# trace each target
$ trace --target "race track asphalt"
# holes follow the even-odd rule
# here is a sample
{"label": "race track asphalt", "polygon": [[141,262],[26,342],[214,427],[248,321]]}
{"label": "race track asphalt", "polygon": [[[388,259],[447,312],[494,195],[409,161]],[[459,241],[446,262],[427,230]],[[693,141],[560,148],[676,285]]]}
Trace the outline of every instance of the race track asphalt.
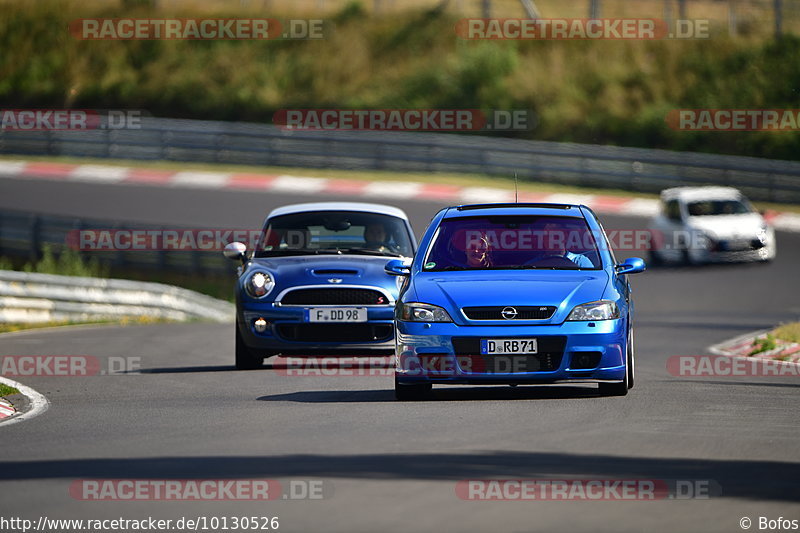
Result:
{"label": "race track asphalt", "polygon": [[[633,278],[637,315],[637,383],[627,398],[598,398],[594,386],[436,388],[432,402],[394,403],[391,376],[289,376],[279,365],[246,372],[233,371],[233,325],[204,323],[85,327],[0,335],[0,355],[86,355],[98,358],[101,368],[123,360],[140,362],[143,372],[83,377],[25,377],[18,380],[47,396],[52,407],[38,418],[0,429],[1,517],[102,518],[280,516],[280,531],[314,532],[341,531],[568,531],[741,531],[739,519],[748,516],[757,530],[759,517],[800,519],[800,446],[798,376],[677,378],[666,371],[669,356],[707,354],[708,345],[800,316],[797,282],[800,234],[778,233],[779,255],[774,263],[653,269]],[[257,228],[272,206],[320,199],[311,196],[9,180],[0,180],[0,208],[192,227]],[[78,501],[68,490],[77,479],[261,479],[322,481],[325,498],[317,500],[256,502]],[[709,499],[642,501],[463,501],[455,493],[458,480],[491,479],[635,479],[708,481],[715,490]],[[384,201],[407,210],[419,235],[437,208],[436,202]],[[606,230],[644,228],[644,219],[603,215]]]}

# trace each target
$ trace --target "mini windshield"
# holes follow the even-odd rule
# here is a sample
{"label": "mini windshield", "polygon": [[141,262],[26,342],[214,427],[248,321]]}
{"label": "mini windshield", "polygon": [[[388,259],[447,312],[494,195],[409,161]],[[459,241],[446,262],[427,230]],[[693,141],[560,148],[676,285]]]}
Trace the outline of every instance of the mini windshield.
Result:
{"label": "mini windshield", "polygon": [[256,257],[265,257],[286,255],[345,254],[399,256],[409,257],[413,255],[411,240],[405,221],[397,217],[375,213],[344,211],[317,211],[289,214],[271,218],[263,232],[256,253]]}
{"label": "mini windshield", "polygon": [[506,269],[551,269],[562,270],[601,269],[601,262],[595,237],[583,218],[547,216],[517,216],[454,218],[443,220],[423,264],[424,271]]}
{"label": "mini windshield", "polygon": [[751,208],[743,202],[738,200],[710,200],[706,201],[698,201],[689,203],[687,207],[689,216],[712,216],[721,215],[744,214],[752,212]]}

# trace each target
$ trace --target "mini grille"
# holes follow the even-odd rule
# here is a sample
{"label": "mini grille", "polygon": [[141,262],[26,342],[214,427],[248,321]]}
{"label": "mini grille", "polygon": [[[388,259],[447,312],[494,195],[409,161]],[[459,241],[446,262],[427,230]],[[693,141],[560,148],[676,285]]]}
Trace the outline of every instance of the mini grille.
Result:
{"label": "mini grille", "polygon": [[288,293],[282,299],[281,304],[286,305],[387,305],[390,303],[385,295],[378,291],[370,289],[346,288],[317,288],[313,289],[298,289]]}

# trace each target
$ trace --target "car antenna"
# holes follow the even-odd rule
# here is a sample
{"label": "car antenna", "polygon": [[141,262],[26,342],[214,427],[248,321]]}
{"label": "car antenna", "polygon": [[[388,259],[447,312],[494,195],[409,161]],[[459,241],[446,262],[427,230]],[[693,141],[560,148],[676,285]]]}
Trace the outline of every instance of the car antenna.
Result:
{"label": "car antenna", "polygon": [[515,203],[519,203],[518,200],[518,195],[517,176],[517,172],[514,173],[515,194]]}

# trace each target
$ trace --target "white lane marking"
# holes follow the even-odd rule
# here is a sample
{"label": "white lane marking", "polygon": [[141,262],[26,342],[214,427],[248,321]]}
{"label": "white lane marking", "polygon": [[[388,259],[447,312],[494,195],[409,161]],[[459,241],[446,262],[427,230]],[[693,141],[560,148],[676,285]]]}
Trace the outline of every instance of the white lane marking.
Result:
{"label": "white lane marking", "polygon": [[101,165],[79,165],[69,173],[69,179],[77,181],[117,183],[127,178],[130,170],[128,167],[124,167]]}
{"label": "white lane marking", "polygon": [[362,196],[376,196],[397,198],[404,199],[417,197],[420,193],[422,187],[422,183],[413,182],[377,181],[368,184],[362,191]]}
{"label": "white lane marking", "polygon": [[571,204],[575,204],[579,205],[582,204],[590,206],[596,195],[561,193],[555,193],[547,196],[543,201],[550,203]]}
{"label": "white lane marking", "polygon": [[7,176],[16,176],[22,174],[26,166],[26,162],[22,161],[0,161],[0,175]]}
{"label": "white lane marking", "polygon": [[46,397],[31,388],[10,379],[0,376],[0,382],[17,389],[22,394],[27,397],[31,404],[31,408],[27,412],[4,419],[0,422],[0,427],[11,425],[20,422],[29,420],[44,413],[48,409],[50,404]]}
{"label": "white lane marking", "polygon": [[183,171],[177,173],[169,179],[169,185],[180,187],[205,188],[220,188],[226,186],[231,177],[230,173],[195,171]]}
{"label": "white lane marking", "polygon": [[302,177],[287,175],[280,175],[272,181],[270,189],[274,191],[282,191],[296,193],[315,193],[320,192],[324,189],[328,182],[327,178]]}
{"label": "white lane marking", "polygon": [[514,202],[514,192],[502,189],[481,187],[465,187],[460,192],[460,201],[467,203],[485,203],[510,202]]}

